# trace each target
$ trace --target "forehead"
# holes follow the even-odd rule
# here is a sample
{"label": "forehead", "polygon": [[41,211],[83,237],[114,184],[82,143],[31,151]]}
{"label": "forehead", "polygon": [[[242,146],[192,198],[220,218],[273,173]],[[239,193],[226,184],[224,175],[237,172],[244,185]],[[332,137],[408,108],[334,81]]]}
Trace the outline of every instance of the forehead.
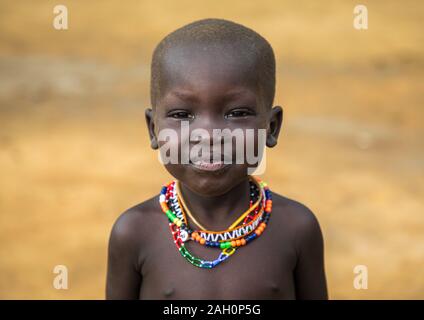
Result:
{"label": "forehead", "polygon": [[256,58],[248,55],[244,52],[240,52],[236,46],[224,45],[219,45],[215,46],[197,44],[181,45],[169,48],[163,56],[161,70],[161,90],[163,94],[172,87],[185,87],[195,91],[204,89],[211,94],[218,94],[222,91],[227,91],[239,88],[245,88],[256,92],[258,88],[257,64]]}

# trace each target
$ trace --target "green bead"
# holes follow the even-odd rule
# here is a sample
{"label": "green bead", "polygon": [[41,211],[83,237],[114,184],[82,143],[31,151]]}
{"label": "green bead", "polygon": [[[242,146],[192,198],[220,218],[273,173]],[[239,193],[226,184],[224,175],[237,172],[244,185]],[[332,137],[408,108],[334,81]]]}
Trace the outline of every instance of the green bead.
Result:
{"label": "green bead", "polygon": [[231,247],[231,242],[222,242],[221,244],[220,242],[220,247],[221,249],[225,249]]}
{"label": "green bead", "polygon": [[191,253],[187,250],[185,252],[185,257],[187,257],[187,258],[192,260],[194,258]]}
{"label": "green bead", "polygon": [[199,259],[194,257],[192,261],[192,263],[196,266],[201,266],[202,264],[202,260]]}
{"label": "green bead", "polygon": [[194,258],[189,252],[186,256],[187,259],[192,263],[193,263],[195,258]]}
{"label": "green bead", "polygon": [[168,218],[172,223],[173,221],[176,217],[169,208],[166,212],[166,214]]}

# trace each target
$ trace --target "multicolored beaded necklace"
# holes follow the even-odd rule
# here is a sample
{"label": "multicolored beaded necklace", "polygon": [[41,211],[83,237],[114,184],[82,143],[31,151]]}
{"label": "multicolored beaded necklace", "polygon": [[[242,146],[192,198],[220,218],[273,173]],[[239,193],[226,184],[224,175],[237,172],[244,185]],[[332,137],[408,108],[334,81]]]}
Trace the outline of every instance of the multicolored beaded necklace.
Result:
{"label": "multicolored beaded necklace", "polygon": [[[251,197],[250,204],[250,208],[237,219],[238,222],[244,220],[242,225],[238,226],[239,222],[233,224],[225,231],[209,231],[203,227],[198,231],[192,232],[192,238],[201,244],[213,247],[221,246],[219,242],[223,243],[227,241],[238,240],[244,236],[254,231],[261,221],[261,215],[265,206],[263,192],[260,192],[260,186],[255,180],[253,185],[250,180]],[[179,204],[184,202],[182,195],[178,198],[178,182],[176,182],[176,188],[171,189],[170,197],[169,198],[171,207],[177,215],[176,216],[187,223],[187,219],[185,216],[185,211],[191,218],[191,215],[185,207],[181,208]],[[181,230],[181,234],[184,234],[184,230]],[[253,205],[256,197],[257,199]],[[263,202],[261,207],[261,201]]]}
{"label": "multicolored beaded necklace", "polygon": [[[203,268],[213,268],[227,259],[240,247],[247,244],[261,235],[265,229],[269,221],[272,208],[272,201],[271,192],[266,183],[256,177],[250,176],[250,208],[245,212],[225,231],[212,231],[206,230],[202,226],[200,230],[192,230],[189,226],[185,211],[189,212],[180,193],[179,195],[177,181],[173,181],[165,185],[162,189],[159,197],[159,201],[162,209],[168,218],[170,228],[174,242],[181,255],[189,262],[195,266]],[[218,248],[222,250],[217,259],[209,261],[198,258],[192,255],[186,247],[184,243],[190,240],[193,240],[202,245]],[[243,221],[241,225],[238,224]]]}
{"label": "multicolored beaded necklace", "polygon": [[[250,204],[250,208],[246,211],[233,223],[226,229],[233,229],[240,224],[241,221],[251,218],[251,214],[254,210],[256,214],[261,201],[263,200],[263,196],[262,192],[258,193],[260,189],[260,187],[256,181],[257,180],[249,180],[250,186],[250,198],[251,196]],[[191,213],[186,204],[182,196],[182,194],[178,199],[178,204],[196,225],[202,230],[206,230],[207,229],[201,225]],[[175,192],[181,194],[179,185],[180,185],[179,181],[176,181],[175,187]],[[256,203],[255,201],[256,196]]]}

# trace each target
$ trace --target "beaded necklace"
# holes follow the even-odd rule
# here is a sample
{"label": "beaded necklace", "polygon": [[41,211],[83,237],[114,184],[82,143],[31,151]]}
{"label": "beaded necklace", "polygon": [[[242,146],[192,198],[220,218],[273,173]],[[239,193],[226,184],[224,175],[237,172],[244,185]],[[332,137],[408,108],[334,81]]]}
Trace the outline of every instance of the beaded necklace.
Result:
{"label": "beaded necklace", "polygon": [[[263,192],[260,192],[261,188],[258,182],[252,178],[249,180],[250,186],[250,194],[251,198],[250,203],[250,208],[237,219],[238,223],[234,223],[226,230],[232,230],[244,217],[244,223],[246,223],[254,218],[260,209],[261,201],[264,203],[264,199]],[[171,182],[168,187],[166,202],[170,205],[170,209],[176,214],[176,216],[185,222],[187,222],[186,213],[191,219],[191,215],[182,204],[184,202],[181,195],[179,193],[178,182]],[[210,231],[206,231],[212,233],[223,233],[221,232]],[[203,227],[199,230],[205,231],[207,229]]]}
{"label": "beaded necklace", "polygon": [[[164,200],[171,205],[171,210],[175,212],[177,217],[183,221],[180,233],[183,242],[190,240],[194,240],[203,245],[211,247],[218,247],[222,248],[229,247],[231,242],[232,247],[237,247],[245,244],[247,242],[242,238],[242,235],[246,235],[255,230],[259,223],[259,214],[258,214],[256,219],[250,223],[244,222],[245,227],[236,229],[230,231],[228,230],[219,232],[207,231],[201,231],[201,236],[198,235],[199,231],[194,232],[194,231],[187,227],[188,224],[184,214],[184,211],[180,208],[175,200],[175,192],[176,190],[173,183],[171,183],[168,188],[167,196]],[[208,241],[210,236],[213,237],[221,237],[220,242],[216,241]],[[235,234],[234,239],[229,239],[225,237],[231,235],[231,234]],[[263,213],[263,209],[261,208],[259,213]],[[226,240],[234,240],[232,242]]]}
{"label": "beaded necklace", "polygon": [[[191,213],[186,204],[182,195],[179,181],[176,181],[175,187],[175,191],[178,195],[178,204],[196,225],[202,230],[206,230],[208,229],[201,225]],[[252,205],[253,200],[249,203],[251,204],[250,208],[237,219],[228,229],[229,230],[234,229],[243,219],[247,219],[250,213],[255,211],[262,200],[262,192],[260,192],[257,201]],[[252,178],[248,181],[252,184],[250,185],[251,193],[251,198],[255,197],[254,190],[256,188],[258,192],[260,188],[257,181]],[[253,184],[251,183],[253,180]]]}
{"label": "beaded necklace", "polygon": [[[159,201],[162,209],[168,218],[169,222],[169,227],[171,231],[174,242],[181,255],[189,262],[195,266],[203,268],[213,268],[227,259],[240,247],[247,244],[261,235],[269,222],[270,214],[272,210],[272,203],[271,192],[266,183],[257,178],[256,179],[259,185],[260,197],[264,197],[261,207],[256,215],[249,223],[255,222],[259,214],[259,221],[255,228],[250,232],[230,241],[223,240],[221,241],[210,241],[201,236],[199,232],[195,232],[189,228],[183,209],[177,207],[178,201],[175,200],[176,181],[173,181],[163,187],[159,197]],[[186,248],[184,243],[189,240],[194,240],[199,243],[211,247],[216,247],[222,250],[217,259],[209,261],[198,258],[192,255]],[[242,224],[246,226],[249,215],[247,214]],[[201,232],[213,234],[214,232],[204,230]],[[215,232],[215,234],[221,234],[226,232]]]}
{"label": "beaded necklace", "polygon": [[[235,228],[222,231],[218,231],[198,230],[192,231],[192,239],[203,245],[211,247],[219,247],[222,242],[242,240],[243,237],[253,232],[258,227],[261,222],[265,205],[265,201],[262,201],[262,206],[257,206],[258,203],[261,204],[258,200],[254,205],[249,208],[242,216],[242,217],[246,215],[246,213],[251,213],[245,220],[241,226]],[[177,217],[183,220],[186,226],[188,222],[185,216],[183,209],[179,207],[179,202],[175,201],[177,189],[171,190],[170,194],[171,206],[174,212],[177,212]],[[259,200],[266,199],[259,187],[260,196],[258,196]],[[183,239],[184,239],[185,234],[183,229],[180,233],[184,234]],[[240,242],[236,242],[238,247],[242,244]],[[255,193],[251,193],[252,197],[255,196]],[[249,201],[252,203],[253,200]]]}

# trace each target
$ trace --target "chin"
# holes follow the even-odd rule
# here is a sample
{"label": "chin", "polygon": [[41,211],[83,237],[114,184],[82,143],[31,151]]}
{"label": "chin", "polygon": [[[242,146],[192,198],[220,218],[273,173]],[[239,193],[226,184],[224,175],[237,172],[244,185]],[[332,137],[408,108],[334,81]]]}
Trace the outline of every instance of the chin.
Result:
{"label": "chin", "polygon": [[218,196],[227,192],[247,178],[247,166],[230,164],[216,170],[203,170],[191,164],[179,165],[177,169],[175,166],[167,166],[167,170],[174,178],[178,180],[192,191],[198,194],[207,197]]}

